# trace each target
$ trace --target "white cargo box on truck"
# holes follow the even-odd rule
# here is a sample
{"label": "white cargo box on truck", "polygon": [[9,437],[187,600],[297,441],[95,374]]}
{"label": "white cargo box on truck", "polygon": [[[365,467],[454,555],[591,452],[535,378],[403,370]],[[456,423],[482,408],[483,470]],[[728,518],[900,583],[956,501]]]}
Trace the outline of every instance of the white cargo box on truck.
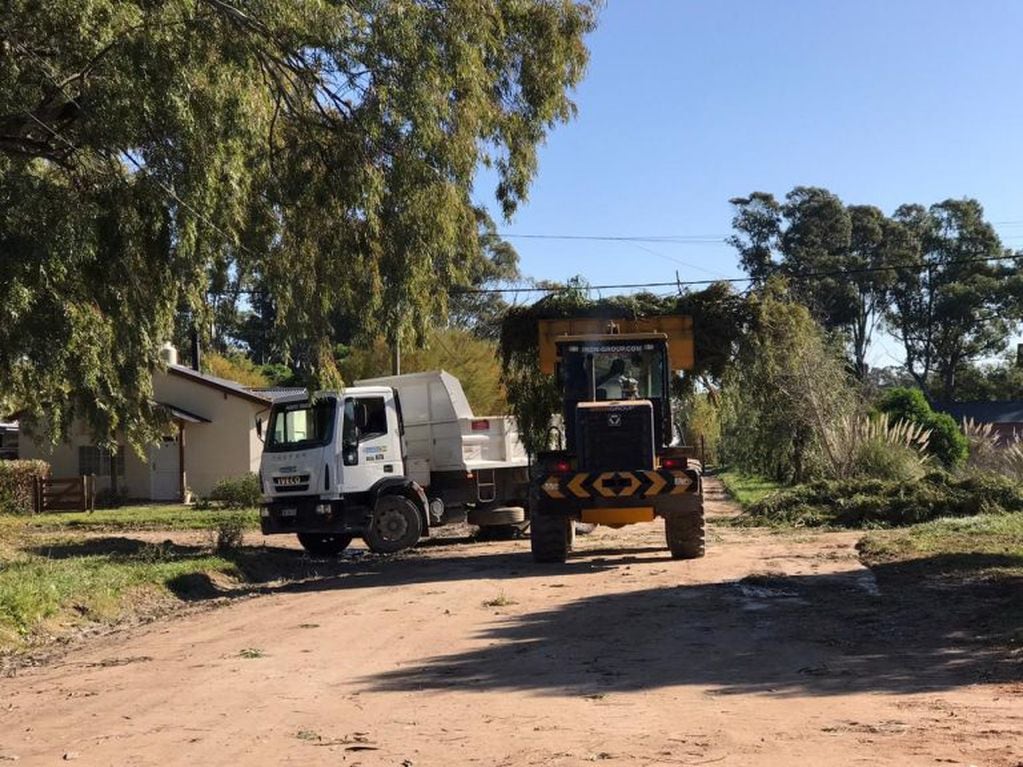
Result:
{"label": "white cargo box on truck", "polygon": [[425,486],[431,484],[427,474],[434,472],[471,472],[526,467],[529,459],[519,439],[515,418],[507,416],[474,416],[459,379],[442,370],[358,380],[355,386],[387,386],[397,390],[404,422],[410,475]]}

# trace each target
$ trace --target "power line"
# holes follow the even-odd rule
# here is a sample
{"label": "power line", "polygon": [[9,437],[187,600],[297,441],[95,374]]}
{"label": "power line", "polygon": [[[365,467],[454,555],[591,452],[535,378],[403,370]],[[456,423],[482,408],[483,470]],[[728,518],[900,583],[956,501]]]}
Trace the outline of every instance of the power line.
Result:
{"label": "power line", "polygon": [[[1010,260],[1023,260],[1023,254],[1018,254],[947,261],[939,264],[927,264],[923,263],[831,270],[784,274],[780,276],[795,280],[801,280],[825,277],[848,276],[889,271],[923,271],[939,267]],[[661,282],[609,284],[579,286],[578,290],[648,289],[652,288],[704,286],[720,283],[737,284],[753,282],[752,277],[739,277],[708,280],[696,280]],[[493,288],[453,288],[450,292],[458,294],[556,293],[574,289],[569,286],[547,287],[529,286],[525,287]]]}
{"label": "power line", "polygon": [[499,236],[506,239],[515,239],[581,241],[638,242],[669,244],[727,244],[727,235],[718,236],[710,235],[601,235],[529,233],[498,232]]}

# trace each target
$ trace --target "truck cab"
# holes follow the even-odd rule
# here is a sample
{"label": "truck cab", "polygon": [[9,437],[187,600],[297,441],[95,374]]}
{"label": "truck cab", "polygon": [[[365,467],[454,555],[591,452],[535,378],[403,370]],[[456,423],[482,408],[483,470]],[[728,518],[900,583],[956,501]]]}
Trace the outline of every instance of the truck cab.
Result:
{"label": "truck cab", "polygon": [[427,500],[423,488],[406,476],[404,428],[399,400],[393,388],[380,386],[321,392],[311,398],[303,394],[276,401],[269,414],[259,476],[264,496],[260,525],[264,534],[293,533],[312,555],[334,555],[346,548],[354,537],[362,537],[373,552],[389,553],[413,546],[428,529]]}

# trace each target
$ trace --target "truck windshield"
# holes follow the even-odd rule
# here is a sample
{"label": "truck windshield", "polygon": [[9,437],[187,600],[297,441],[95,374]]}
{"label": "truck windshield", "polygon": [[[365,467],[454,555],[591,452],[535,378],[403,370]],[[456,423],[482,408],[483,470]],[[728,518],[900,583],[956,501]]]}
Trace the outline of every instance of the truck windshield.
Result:
{"label": "truck windshield", "polygon": [[616,343],[590,346],[572,344],[561,348],[562,366],[562,377],[566,398],[577,400],[659,399],[666,397],[665,350],[663,346],[651,343]]}
{"label": "truck windshield", "polygon": [[268,437],[265,448],[269,451],[280,451],[293,450],[325,445],[331,441],[336,407],[336,400],[332,398],[320,399],[314,403],[302,402],[275,405],[271,412]]}

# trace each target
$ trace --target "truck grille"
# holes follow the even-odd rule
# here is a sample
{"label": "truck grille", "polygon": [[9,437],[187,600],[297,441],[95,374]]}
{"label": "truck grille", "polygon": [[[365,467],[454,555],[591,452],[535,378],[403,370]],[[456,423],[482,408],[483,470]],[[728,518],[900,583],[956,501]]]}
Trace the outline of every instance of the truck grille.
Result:
{"label": "truck grille", "polygon": [[576,410],[576,431],[580,468],[590,471],[607,471],[637,469],[654,469],[654,412],[651,402],[642,400],[627,403],[617,402],[613,404],[595,403],[580,403]]}
{"label": "truck grille", "polygon": [[304,492],[308,491],[310,478],[308,474],[292,475],[278,476],[273,478],[274,488],[277,492]]}

